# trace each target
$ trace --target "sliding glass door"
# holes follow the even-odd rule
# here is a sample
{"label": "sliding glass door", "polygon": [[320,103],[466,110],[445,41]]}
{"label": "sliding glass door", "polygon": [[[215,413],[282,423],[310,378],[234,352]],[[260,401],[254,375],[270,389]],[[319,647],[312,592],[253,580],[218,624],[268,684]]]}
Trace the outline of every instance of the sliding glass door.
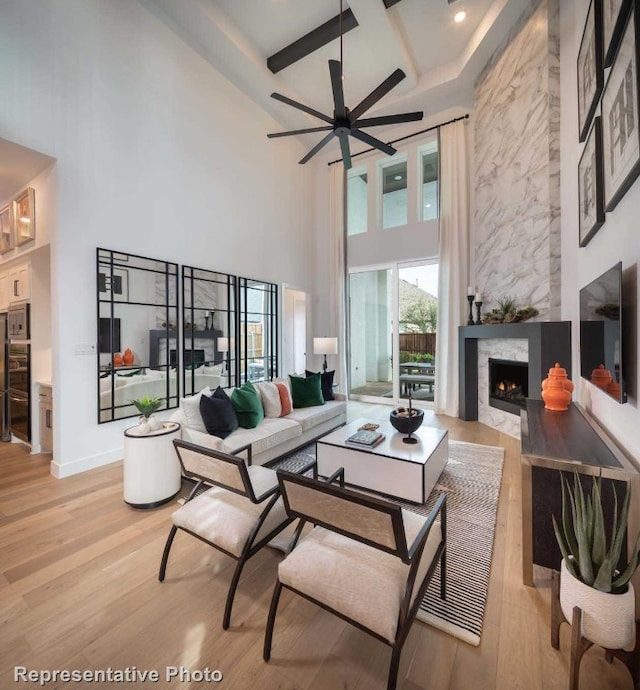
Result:
{"label": "sliding glass door", "polygon": [[433,401],[435,368],[435,345],[437,325],[437,287],[438,265],[436,261],[389,265],[363,270],[353,270],[349,276],[349,366],[350,396],[361,399],[397,401],[407,399],[410,393],[414,399],[427,403]]}

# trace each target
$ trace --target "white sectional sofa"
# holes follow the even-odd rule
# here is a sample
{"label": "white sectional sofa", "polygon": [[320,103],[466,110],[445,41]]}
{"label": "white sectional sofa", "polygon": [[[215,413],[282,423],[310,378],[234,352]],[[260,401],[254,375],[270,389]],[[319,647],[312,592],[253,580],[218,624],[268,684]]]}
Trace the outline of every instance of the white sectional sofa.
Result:
{"label": "white sectional sofa", "polygon": [[[231,453],[247,445],[251,445],[251,460],[253,465],[262,465],[310,442],[337,427],[346,423],[346,402],[342,400],[333,400],[317,406],[293,409],[288,415],[281,417],[265,417],[256,428],[249,429],[240,427],[223,439],[194,428],[188,421],[183,406],[173,413],[170,419],[180,423],[182,439],[198,445]],[[261,384],[255,384],[258,389]]]}

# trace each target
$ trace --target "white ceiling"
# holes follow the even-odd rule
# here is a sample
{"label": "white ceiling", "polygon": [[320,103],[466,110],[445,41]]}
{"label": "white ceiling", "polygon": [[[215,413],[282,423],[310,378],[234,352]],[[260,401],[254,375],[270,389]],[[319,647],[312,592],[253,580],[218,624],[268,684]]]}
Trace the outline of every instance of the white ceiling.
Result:
{"label": "white ceiling", "polygon": [[[401,0],[387,10],[382,0],[344,0],[344,9],[352,9],[359,25],[344,35],[344,85],[346,105],[352,108],[397,68],[401,68],[408,77],[366,114],[368,116],[424,109],[426,116],[457,106],[470,107],[473,103],[473,83],[493,52],[504,40],[519,17],[531,4],[531,0],[458,0],[451,5],[445,0]],[[265,65],[268,57],[339,14],[340,0],[138,0],[160,18],[217,69],[281,124],[281,131],[323,125],[318,120],[269,97],[275,91],[331,116],[333,107],[328,67],[328,59],[339,59],[339,40],[334,40],[274,75]],[[298,137],[311,148],[320,137],[317,133]],[[461,9],[467,13],[466,19],[457,25],[452,19]]]}

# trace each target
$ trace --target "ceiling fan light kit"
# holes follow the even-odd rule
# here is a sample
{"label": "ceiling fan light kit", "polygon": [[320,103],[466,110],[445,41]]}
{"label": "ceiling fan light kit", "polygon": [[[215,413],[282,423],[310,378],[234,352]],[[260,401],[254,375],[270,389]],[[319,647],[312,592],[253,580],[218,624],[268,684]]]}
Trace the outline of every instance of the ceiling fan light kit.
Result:
{"label": "ceiling fan light kit", "polygon": [[[343,60],[329,60],[329,68],[334,104],[334,115],[330,117],[312,108],[277,93],[272,93],[271,97],[326,122],[328,126],[322,126],[269,134],[266,136],[273,138],[325,131],[329,133],[315,145],[298,163],[305,164],[336,136],[339,140],[345,169],[350,169],[352,165],[349,141],[350,136],[389,155],[395,154],[397,149],[361,130],[364,128],[403,123],[422,120],[423,111],[361,119],[363,115],[404,79],[406,75],[401,69],[397,69],[367,96],[351,111],[345,105],[342,76],[343,72]],[[341,29],[340,37],[342,58],[342,42],[343,34]]]}

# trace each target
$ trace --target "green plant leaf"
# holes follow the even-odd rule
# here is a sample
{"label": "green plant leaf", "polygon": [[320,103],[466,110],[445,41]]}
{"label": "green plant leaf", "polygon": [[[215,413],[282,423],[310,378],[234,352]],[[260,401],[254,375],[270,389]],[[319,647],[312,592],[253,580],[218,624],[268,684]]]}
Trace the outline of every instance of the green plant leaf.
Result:
{"label": "green plant leaf", "polygon": [[613,567],[611,561],[606,557],[599,569],[596,577],[593,583],[593,588],[603,592],[610,593],[612,588],[612,577]]}
{"label": "green plant leaf", "polygon": [[[610,548],[609,557],[615,570],[620,562],[623,544],[627,526],[630,503],[630,489],[627,488],[620,513],[615,538]],[[614,524],[616,522],[614,518]]]}
{"label": "green plant leaf", "polygon": [[577,557],[580,574],[582,581],[592,587],[594,580],[593,565],[591,559],[591,555],[587,536],[586,515],[586,504],[583,489],[577,472],[575,472],[574,479],[574,492],[577,509],[577,514],[575,522],[575,528],[578,547],[578,553]]}
{"label": "green plant leaf", "polygon": [[[569,513],[567,503],[567,493],[569,490],[568,485],[565,489],[565,480],[564,475],[560,472],[562,495],[562,525],[565,538],[568,549],[571,555],[577,558],[578,548],[577,541],[575,537],[575,532],[573,527],[574,521],[569,519]],[[572,501],[571,506],[572,514],[576,515]]]}
{"label": "green plant leaf", "polygon": [[627,584],[637,569],[640,562],[640,536],[639,534],[632,552],[632,556],[630,559],[626,569],[613,583],[613,587],[614,589],[622,587]]}
{"label": "green plant leaf", "polygon": [[605,560],[606,556],[606,538],[604,522],[604,517],[602,508],[600,479],[596,480],[594,478],[592,490],[593,518],[592,558],[594,565],[594,570],[598,570]]}
{"label": "green plant leaf", "polygon": [[557,541],[565,562],[565,564],[570,573],[577,579],[579,579],[575,568],[575,564],[568,551],[567,546],[560,532],[555,516],[552,516],[552,522]]}

